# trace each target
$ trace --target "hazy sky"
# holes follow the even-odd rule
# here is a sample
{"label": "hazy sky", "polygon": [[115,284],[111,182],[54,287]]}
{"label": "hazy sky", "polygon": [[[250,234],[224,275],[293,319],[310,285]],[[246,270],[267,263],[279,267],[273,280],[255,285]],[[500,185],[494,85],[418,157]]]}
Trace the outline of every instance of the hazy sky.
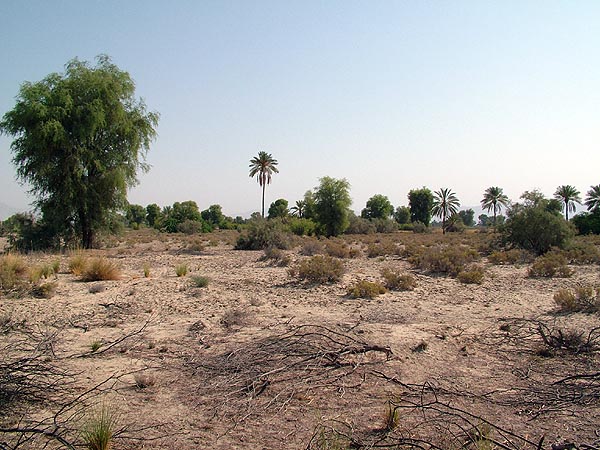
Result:
{"label": "hazy sky", "polygon": [[[136,94],[144,98],[149,109],[161,113],[158,136],[147,157],[152,168],[129,194],[130,203],[168,205],[176,201],[195,200],[201,209],[218,202],[228,215],[246,215],[261,208],[259,183],[248,177],[248,161],[262,149],[279,160],[279,172],[267,189],[267,204],[282,197],[294,203],[323,176],[345,177],[352,185],[353,208],[360,212],[370,195],[386,194],[394,205],[406,204],[409,189],[451,187],[465,206],[477,205],[486,187],[498,185],[514,200],[525,190],[538,188],[550,196],[560,184],[574,184],[583,194],[600,180],[600,1],[588,1],[287,1],[60,1],[3,0],[0,4],[0,116],[12,108],[22,81],[39,81],[51,72],[62,72],[65,63],[75,57],[89,61],[104,52],[136,81]],[[23,210],[31,200],[15,180],[8,136],[0,136],[0,202]]]}

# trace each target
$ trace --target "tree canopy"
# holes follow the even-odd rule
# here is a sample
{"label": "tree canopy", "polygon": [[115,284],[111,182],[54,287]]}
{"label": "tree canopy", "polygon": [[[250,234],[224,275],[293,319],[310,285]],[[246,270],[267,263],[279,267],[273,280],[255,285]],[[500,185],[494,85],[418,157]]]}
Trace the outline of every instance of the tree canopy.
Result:
{"label": "tree canopy", "polygon": [[138,170],[146,171],[145,155],[156,134],[155,129],[158,123],[158,114],[147,110],[143,101],[134,98],[135,86],[129,74],[113,64],[108,56],[102,54],[96,58],[96,67],[75,58],[67,63],[63,74],[53,73],[39,82],[22,84],[14,108],[5,114],[0,124],[0,131],[14,137],[11,147],[18,178],[31,186],[31,193],[37,198],[36,205],[42,214],[42,221],[52,236],[60,235],[65,239],[72,235],[79,237],[84,248],[91,248],[96,233],[104,224],[112,210],[126,207],[127,189],[137,183]]}
{"label": "tree canopy", "polygon": [[433,205],[433,195],[430,189],[423,187],[424,188],[411,190],[408,195],[410,212],[411,218],[411,222],[420,222],[428,227],[431,219],[431,209]]}
{"label": "tree canopy", "polygon": [[390,217],[393,213],[394,209],[387,196],[379,194],[376,194],[369,199],[366,203],[366,207],[361,211],[361,217],[368,219],[386,219]]}
{"label": "tree canopy", "polygon": [[262,189],[262,210],[261,214],[264,219],[265,213],[265,188],[267,184],[270,184],[273,173],[279,173],[277,166],[278,162],[272,155],[264,151],[260,151],[257,156],[250,160],[250,169],[249,176],[252,177],[256,176],[258,182]]}
{"label": "tree canopy", "polygon": [[320,185],[315,190],[314,195],[316,220],[318,222],[321,233],[327,236],[336,236],[342,233],[348,228],[350,211],[349,208],[352,202],[349,192],[350,186],[349,182],[345,179],[336,179],[329,177],[324,177],[320,179]]}

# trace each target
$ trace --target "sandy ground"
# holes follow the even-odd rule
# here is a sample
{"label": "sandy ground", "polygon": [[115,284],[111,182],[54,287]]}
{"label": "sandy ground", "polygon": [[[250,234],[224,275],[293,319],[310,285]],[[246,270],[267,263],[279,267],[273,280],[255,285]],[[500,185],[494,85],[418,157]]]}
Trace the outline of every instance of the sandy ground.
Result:
{"label": "sandy ground", "polygon": [[[128,239],[111,248],[91,252],[116,262],[122,270],[121,280],[84,283],[67,272],[69,255],[27,255],[29,265],[61,259],[56,295],[49,299],[0,297],[0,317],[54,335],[53,351],[58,365],[75,376],[76,390],[83,391],[113,376],[109,389],[89,401],[106,402],[118,415],[119,426],[127,426],[113,448],[181,449],[208,448],[214,449],[345,448],[347,435],[359,442],[388,442],[408,436],[439,434],[440,422],[421,431],[414,425],[424,423],[416,408],[403,410],[397,428],[383,437],[381,429],[389,400],[400,405],[425,385],[439,392],[439,400],[473,414],[472,422],[489,422],[536,443],[544,436],[543,449],[560,442],[599,445],[600,417],[598,379],[582,401],[564,398],[580,389],[553,384],[567,376],[600,372],[598,354],[539,356],[542,340],[536,332],[539,321],[559,329],[591,330],[600,326],[599,314],[558,314],[552,295],[560,288],[600,284],[597,265],[573,266],[575,273],[571,278],[528,279],[526,266],[494,266],[481,259],[487,271],[483,285],[468,285],[451,278],[420,273],[399,256],[345,258],[346,273],[340,283],[317,286],[306,285],[289,276],[287,267],[278,267],[261,260],[261,251],[236,251],[218,235],[201,251],[186,250],[187,237],[163,236]],[[371,300],[348,298],[346,288],[358,279],[381,280],[380,270],[387,267],[416,275],[417,287],[412,291],[387,293]],[[53,414],[52,405],[38,406],[26,413],[41,417]],[[363,348],[367,345],[377,346],[377,350],[334,355],[341,348]],[[199,274],[210,279],[208,287],[194,287],[193,278]],[[185,277],[176,277],[175,265],[187,263],[190,271]],[[303,257],[296,248],[287,252],[295,263]],[[150,268],[150,277],[143,277],[144,265]],[[93,342],[101,345],[95,353],[90,352]],[[148,387],[135,386],[144,378]],[[5,426],[16,417],[4,417]],[[8,333],[0,341],[10,342]]]}

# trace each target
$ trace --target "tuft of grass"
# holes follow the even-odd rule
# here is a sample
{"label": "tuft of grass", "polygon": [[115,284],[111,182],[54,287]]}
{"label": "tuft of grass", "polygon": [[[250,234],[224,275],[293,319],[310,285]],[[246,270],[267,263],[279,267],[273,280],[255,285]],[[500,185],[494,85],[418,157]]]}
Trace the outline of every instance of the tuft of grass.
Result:
{"label": "tuft of grass", "polygon": [[194,286],[198,288],[202,288],[207,287],[210,281],[209,277],[203,276],[192,276],[191,279]]}
{"label": "tuft of grass", "polygon": [[56,275],[60,273],[61,264],[60,260],[54,260],[51,265],[53,273],[54,274]]}
{"label": "tuft of grass", "polygon": [[569,277],[573,274],[573,270],[567,266],[567,260],[565,256],[560,253],[550,252],[535,259],[528,271],[528,276],[533,278],[544,277],[548,278],[551,277]]}
{"label": "tuft of grass", "polygon": [[0,257],[0,289],[6,291],[13,289],[22,282],[28,271],[24,258],[19,255],[10,253]]}
{"label": "tuft of grass", "polygon": [[68,266],[69,272],[76,276],[81,276],[86,268],[88,263],[88,258],[83,252],[79,250],[72,253]]}
{"label": "tuft of grass", "polygon": [[428,346],[428,343],[424,341],[421,341],[421,342],[412,348],[411,349],[412,352],[415,353],[421,353],[427,350]]}
{"label": "tuft of grass", "polygon": [[117,417],[105,403],[98,410],[88,415],[86,422],[83,426],[81,432],[81,437],[87,449],[92,450],[109,450],[117,425]]}
{"label": "tuft of grass", "polygon": [[233,308],[235,309],[228,310],[222,317],[220,321],[221,324],[224,328],[229,329],[235,326],[241,326],[245,324],[248,317],[247,312],[239,308]]}
{"label": "tuft of grass", "polygon": [[146,262],[143,266],[143,273],[145,278],[151,277],[150,276],[151,271],[150,269],[150,265],[147,263]]}
{"label": "tuft of grass", "polygon": [[400,419],[400,413],[399,409],[394,405],[392,401],[387,401],[386,407],[383,418],[383,431],[390,432],[394,430],[398,427]]}
{"label": "tuft of grass", "polygon": [[121,272],[118,266],[113,262],[105,258],[92,258],[87,263],[81,274],[81,279],[86,282],[97,281],[116,280],[120,279]]}
{"label": "tuft of grass", "polygon": [[290,268],[288,272],[290,275],[309,282],[318,284],[336,282],[340,280],[345,271],[345,267],[341,260],[329,256],[317,255],[301,261],[298,266]]}
{"label": "tuft of grass", "polygon": [[483,267],[479,266],[472,266],[471,268],[464,270],[460,272],[457,277],[458,281],[464,284],[482,284],[484,279],[485,271]]}
{"label": "tuft of grass", "polygon": [[95,340],[97,341],[93,341],[90,345],[90,349],[92,353],[94,353],[101,348],[103,342]]}
{"label": "tuft of grass", "polygon": [[30,279],[34,284],[42,278],[47,279],[55,273],[53,267],[49,264],[43,264],[37,267],[36,267],[30,271]]}
{"label": "tuft of grass", "polygon": [[381,274],[385,281],[385,287],[390,290],[403,291],[407,291],[414,290],[416,286],[416,279],[413,275],[409,274],[401,274],[400,272],[394,271],[386,268],[381,271]]}
{"label": "tuft of grass", "polygon": [[188,265],[184,263],[176,265],[175,270],[177,277],[181,277],[186,276],[189,270]]}
{"label": "tuft of grass", "polygon": [[353,285],[349,287],[348,291],[348,295],[353,298],[365,298],[372,299],[378,296],[378,295],[386,293],[387,289],[381,284],[377,282],[372,282],[365,280],[360,280]]}
{"label": "tuft of grass", "polygon": [[600,288],[594,288],[590,286],[581,286],[583,287],[578,287],[574,290],[566,289],[561,289],[554,294],[554,300],[561,312],[569,313],[574,312],[595,312],[600,310]]}

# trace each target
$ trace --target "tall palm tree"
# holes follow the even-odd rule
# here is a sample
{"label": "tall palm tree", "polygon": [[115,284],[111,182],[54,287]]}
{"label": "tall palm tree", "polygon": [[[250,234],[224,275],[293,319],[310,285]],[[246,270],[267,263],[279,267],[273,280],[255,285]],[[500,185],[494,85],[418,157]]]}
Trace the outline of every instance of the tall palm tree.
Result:
{"label": "tall palm tree", "polygon": [[303,218],[304,216],[306,206],[306,202],[302,200],[297,200],[295,204],[295,206],[290,207],[290,212],[295,216],[299,218]]}
{"label": "tall palm tree", "polygon": [[502,206],[507,207],[509,203],[508,197],[503,193],[503,189],[499,187],[488,187],[484,193],[484,197],[481,201],[481,207],[489,212],[489,211],[493,209],[494,227],[496,224],[497,213],[501,212]]}
{"label": "tall palm tree", "polygon": [[591,188],[588,192],[585,200],[585,204],[588,210],[589,211],[593,211],[600,210],[600,184],[595,186],[591,186]]}
{"label": "tall palm tree", "polygon": [[432,215],[442,218],[442,225],[443,235],[446,231],[446,219],[452,215],[457,213],[460,203],[455,194],[449,188],[442,188],[438,191],[434,192],[432,208]]}
{"label": "tall palm tree", "polygon": [[278,162],[272,156],[272,155],[263,151],[259,151],[258,156],[251,159],[250,162],[250,171],[249,176],[252,177],[256,176],[259,184],[262,188],[262,216],[264,219],[265,201],[265,188],[267,184],[270,184],[272,175],[274,173],[280,173],[277,168]]}
{"label": "tall palm tree", "polygon": [[554,195],[555,198],[562,201],[565,206],[565,218],[568,222],[569,218],[568,214],[570,211],[575,212],[576,208],[575,203],[581,204],[580,192],[573,186],[569,185],[563,185],[558,187]]}

